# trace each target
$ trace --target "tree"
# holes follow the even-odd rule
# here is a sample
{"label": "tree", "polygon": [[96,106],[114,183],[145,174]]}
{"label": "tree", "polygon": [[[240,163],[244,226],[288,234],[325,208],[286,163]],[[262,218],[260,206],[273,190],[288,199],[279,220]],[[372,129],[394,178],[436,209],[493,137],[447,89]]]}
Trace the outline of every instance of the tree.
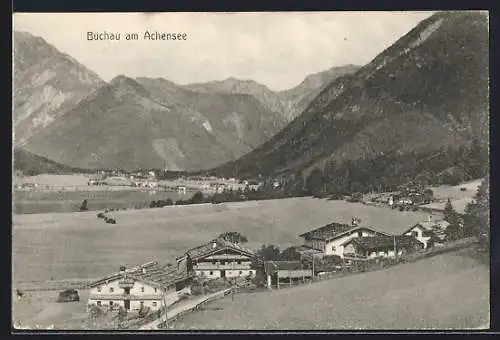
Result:
{"label": "tree", "polygon": [[244,243],[248,242],[248,238],[242,235],[238,232],[230,231],[232,232],[225,232],[220,234],[219,237],[221,239],[225,240],[229,242],[236,243]]}
{"label": "tree", "polygon": [[283,250],[280,255],[279,258],[281,261],[300,261],[301,259],[301,254],[295,249],[297,248],[292,246]]}
{"label": "tree", "polygon": [[315,195],[321,192],[323,189],[324,184],[323,173],[319,168],[315,168],[310,174],[307,179],[306,182],[306,191],[308,195]]}
{"label": "tree", "polygon": [[280,257],[280,252],[279,247],[276,246],[271,244],[272,245],[262,245],[261,249],[257,251],[257,255],[265,261],[278,261]]}
{"label": "tree", "polygon": [[204,196],[202,192],[198,191],[191,197],[190,202],[192,204],[199,204],[204,202]]}
{"label": "tree", "polygon": [[86,199],[84,199],[80,207],[80,211],[87,211],[88,209],[87,204],[88,206],[88,203]]}
{"label": "tree", "polygon": [[443,212],[444,218],[449,224],[446,230],[446,235],[447,239],[451,240],[455,240],[461,237],[461,229],[459,217],[452,205],[450,199],[448,199]]}
{"label": "tree", "polygon": [[472,203],[468,204],[465,210],[464,223],[464,232],[466,236],[475,236],[479,239],[481,247],[485,250],[489,249],[490,228],[489,213],[490,209],[489,204],[489,175],[488,173],[480,185]]}

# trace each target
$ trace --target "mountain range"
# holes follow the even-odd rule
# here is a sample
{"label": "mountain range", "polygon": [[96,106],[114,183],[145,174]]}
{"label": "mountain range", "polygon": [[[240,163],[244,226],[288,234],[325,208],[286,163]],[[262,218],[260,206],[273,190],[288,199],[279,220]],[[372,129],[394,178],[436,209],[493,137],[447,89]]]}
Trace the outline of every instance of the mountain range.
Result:
{"label": "mountain range", "polygon": [[298,86],[287,91],[275,92],[256,82],[230,78],[225,80],[199,84],[179,85],[165,79],[140,77],[135,79],[120,74],[107,84],[93,72],[68,55],[61,52],[41,38],[25,32],[14,32],[14,126],[16,147],[28,152],[71,167],[88,168],[119,168],[129,170],[144,168],[166,168],[170,170],[191,170],[206,169],[237,158],[259,146],[283,128],[334,78],[357,71],[358,67],[351,65],[335,68],[309,76]]}
{"label": "mountain range", "polygon": [[489,70],[489,54],[488,15],[481,12],[439,12],[422,21],[413,29],[356,72],[339,77],[330,82],[308,105],[306,109],[282,130],[265,143],[238,159],[215,168],[212,172],[221,175],[254,176],[258,175],[273,176],[300,174],[304,178],[315,169],[323,170],[328,161],[340,163],[346,160],[369,159],[391,152],[401,154],[431,152],[448,146],[457,147],[470,143],[474,138],[488,144],[489,92],[488,84]]}

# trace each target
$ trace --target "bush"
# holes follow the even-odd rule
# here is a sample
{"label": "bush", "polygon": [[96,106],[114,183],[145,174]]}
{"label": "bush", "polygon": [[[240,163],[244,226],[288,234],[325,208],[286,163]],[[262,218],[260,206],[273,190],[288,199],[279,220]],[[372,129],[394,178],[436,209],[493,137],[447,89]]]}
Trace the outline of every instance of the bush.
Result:
{"label": "bush", "polygon": [[399,206],[398,210],[399,208],[399,212],[400,210],[401,212],[405,210],[404,206]]}
{"label": "bush", "polygon": [[464,187],[460,188],[460,191],[466,191],[468,190]]}
{"label": "bush", "polygon": [[91,304],[89,307],[89,314],[91,318],[96,318],[101,316],[104,315],[104,311],[101,308],[94,304]]}
{"label": "bush", "polygon": [[100,218],[104,219],[106,217],[104,213],[102,212],[101,212],[97,214],[97,217]]}
{"label": "bush", "polygon": [[82,203],[79,210],[82,211],[87,211],[88,209],[87,204],[88,206],[88,203],[86,199],[82,201]]}

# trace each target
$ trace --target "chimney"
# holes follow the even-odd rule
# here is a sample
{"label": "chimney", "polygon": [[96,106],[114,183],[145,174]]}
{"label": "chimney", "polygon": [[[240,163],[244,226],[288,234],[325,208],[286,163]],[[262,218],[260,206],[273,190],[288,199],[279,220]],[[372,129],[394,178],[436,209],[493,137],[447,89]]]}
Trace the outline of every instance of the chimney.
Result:
{"label": "chimney", "polygon": [[428,221],[431,222],[432,220],[432,215],[429,215],[428,217]]}
{"label": "chimney", "polygon": [[216,241],[213,241],[212,246],[212,248],[216,248],[217,246],[217,245]]}

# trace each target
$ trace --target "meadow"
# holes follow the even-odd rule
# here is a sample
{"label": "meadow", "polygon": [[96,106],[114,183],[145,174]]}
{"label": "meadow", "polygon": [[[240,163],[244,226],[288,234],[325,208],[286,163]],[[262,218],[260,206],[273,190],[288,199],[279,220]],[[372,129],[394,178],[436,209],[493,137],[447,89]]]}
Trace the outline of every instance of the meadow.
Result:
{"label": "meadow", "polygon": [[31,214],[13,215],[12,241],[13,281],[37,281],[76,278],[96,278],[118,270],[120,265],[132,266],[152,260],[175,263],[175,257],[181,255],[188,249],[209,241],[225,231],[238,231],[249,239],[248,247],[259,248],[263,244],[275,244],[282,247],[301,244],[299,234],[332,222],[350,223],[353,216],[360,217],[362,225],[370,226],[381,231],[401,233],[415,223],[429,218],[427,213],[394,210],[357,203],[308,198],[292,198],[288,199],[217,204],[207,204],[112,212],[112,216],[117,220],[117,224],[107,224],[96,216],[96,212]]}
{"label": "meadow", "polygon": [[13,196],[13,210],[15,214],[65,213],[78,211],[82,201],[86,199],[88,202],[88,209],[94,211],[99,210],[110,209],[133,208],[137,205],[143,207],[147,207],[152,200],[164,200],[169,197],[174,200],[190,198],[193,193],[180,194],[176,192],[155,191],[125,190],[118,190],[88,190],[56,191],[14,191]]}
{"label": "meadow", "polygon": [[386,329],[468,329],[489,324],[489,268],[460,251],[457,251],[378,271],[358,274],[341,278],[290,288],[275,289],[267,292],[238,294],[233,301],[227,298],[214,302],[199,312],[186,315],[171,327],[177,330],[297,330],[337,330],[358,329],[363,330]]}

